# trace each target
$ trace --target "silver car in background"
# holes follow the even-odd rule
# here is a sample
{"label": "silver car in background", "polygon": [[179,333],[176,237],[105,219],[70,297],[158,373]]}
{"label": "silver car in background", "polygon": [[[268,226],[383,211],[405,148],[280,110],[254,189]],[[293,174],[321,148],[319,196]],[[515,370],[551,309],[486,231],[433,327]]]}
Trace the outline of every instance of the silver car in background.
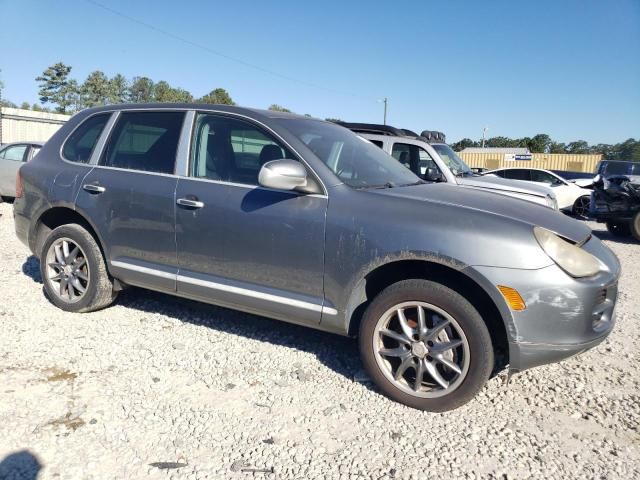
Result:
{"label": "silver car in background", "polygon": [[25,141],[6,144],[0,147],[0,197],[8,198],[12,198],[16,196],[15,188],[16,182],[16,176],[21,165],[30,160],[37,154],[42,147],[42,142]]}

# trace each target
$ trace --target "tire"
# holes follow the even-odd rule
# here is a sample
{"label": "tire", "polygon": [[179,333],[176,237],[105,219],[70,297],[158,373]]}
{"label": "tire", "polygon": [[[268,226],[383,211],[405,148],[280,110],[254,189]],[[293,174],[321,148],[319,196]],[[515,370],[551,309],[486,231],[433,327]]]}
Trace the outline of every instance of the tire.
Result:
{"label": "tire", "polygon": [[607,221],[606,226],[607,230],[614,236],[619,237],[631,235],[630,222],[626,221]]}
{"label": "tire", "polygon": [[572,214],[577,218],[587,218],[589,210],[590,204],[590,196],[583,196],[576,199],[572,208]]}
{"label": "tire", "polygon": [[630,232],[633,237],[638,241],[640,241],[640,211],[638,211],[630,222],[629,225]]}
{"label": "tire", "polygon": [[68,224],[56,228],[48,235],[43,244],[40,256],[40,269],[46,295],[53,304],[65,311],[84,313],[105,308],[115,300],[117,294],[114,290],[112,280],[108,274],[102,253],[95,240],[89,232],[81,226],[76,224]]}
{"label": "tire", "polygon": [[[359,332],[359,345],[363,365],[370,377],[386,396],[410,407],[426,411],[439,412],[455,409],[471,400],[485,385],[494,366],[494,356],[491,338],[486,325],[479,313],[463,296],[443,285],[431,281],[414,279],[398,282],[388,287],[375,297],[364,313]],[[403,329],[398,308],[403,310],[404,325],[409,326],[413,339],[407,344],[407,330]],[[425,335],[418,334],[420,319],[418,306],[423,310],[422,323],[427,327]],[[394,379],[410,356],[413,362],[398,379]],[[460,342],[460,346],[444,351],[444,347]],[[445,365],[444,360],[456,367],[457,371]],[[437,375],[446,386],[438,385]],[[430,373],[436,368],[435,377]],[[421,376],[418,368],[423,369]]]}

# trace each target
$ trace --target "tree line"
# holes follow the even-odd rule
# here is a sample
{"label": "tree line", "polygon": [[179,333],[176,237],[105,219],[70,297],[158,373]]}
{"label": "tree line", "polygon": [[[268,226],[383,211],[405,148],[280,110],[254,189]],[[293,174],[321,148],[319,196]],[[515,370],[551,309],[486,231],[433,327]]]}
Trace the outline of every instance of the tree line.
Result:
{"label": "tree line", "polygon": [[[530,152],[535,153],[587,154],[602,154],[604,159],[617,160],[631,160],[640,161],[640,140],[630,138],[620,143],[614,144],[606,144],[602,143],[590,145],[585,140],[578,140],[568,143],[556,142],[548,134],[538,134],[532,137],[513,139],[501,136],[489,138],[485,142],[485,147],[511,148],[518,147],[528,148]],[[482,141],[465,138],[451,145],[454,150],[461,151],[468,147],[482,147]]]}
{"label": "tree line", "polygon": [[[86,108],[119,103],[201,103],[235,105],[231,95],[223,88],[215,88],[202,97],[196,97],[183,88],[173,86],[163,80],[156,82],[145,76],[138,76],[128,79],[123,74],[117,74],[110,78],[103,72],[99,70],[90,73],[82,83],[71,77],[72,66],[59,62],[48,67],[35,79],[38,84],[38,93],[41,104],[20,103],[19,108],[68,114],[74,113]],[[268,109],[286,112],[291,110],[273,103]],[[7,100],[0,100],[0,106],[18,108],[16,104]]]}

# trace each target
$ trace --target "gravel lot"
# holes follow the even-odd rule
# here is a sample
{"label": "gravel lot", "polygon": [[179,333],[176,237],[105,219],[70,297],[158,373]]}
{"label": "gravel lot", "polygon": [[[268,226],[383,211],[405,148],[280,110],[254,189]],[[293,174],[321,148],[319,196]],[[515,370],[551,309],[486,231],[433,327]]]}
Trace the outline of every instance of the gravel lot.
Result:
{"label": "gravel lot", "polygon": [[[492,379],[477,399],[463,408],[444,414],[421,413],[385,399],[368,383],[361,369],[355,341],[257,317],[135,289],[126,290],[113,307],[93,314],[69,314],[56,309],[43,296],[37,261],[14,236],[11,204],[0,204],[0,322],[0,479],[9,478],[267,478],[402,478],[640,478],[640,341],[640,244],[611,240],[601,225],[591,225],[622,260],[623,271],[616,329],[605,343],[577,358],[514,376],[507,387],[504,375]],[[250,467],[267,472],[242,471]]]}

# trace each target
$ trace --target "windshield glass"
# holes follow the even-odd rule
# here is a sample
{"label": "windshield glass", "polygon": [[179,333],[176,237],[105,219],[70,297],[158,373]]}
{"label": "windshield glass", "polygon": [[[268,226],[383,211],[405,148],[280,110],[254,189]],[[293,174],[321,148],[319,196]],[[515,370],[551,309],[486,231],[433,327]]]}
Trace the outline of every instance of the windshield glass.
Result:
{"label": "windshield glass", "polygon": [[422,183],[419,177],[375,145],[360,137],[343,127],[326,122],[309,119],[298,119],[282,118],[282,124],[299,139],[345,183],[350,186],[358,188],[381,187],[392,187]]}
{"label": "windshield glass", "polygon": [[449,145],[443,144],[433,144],[432,146],[440,156],[445,163],[454,174],[455,175],[471,175],[473,174],[470,168],[453,150]]}

